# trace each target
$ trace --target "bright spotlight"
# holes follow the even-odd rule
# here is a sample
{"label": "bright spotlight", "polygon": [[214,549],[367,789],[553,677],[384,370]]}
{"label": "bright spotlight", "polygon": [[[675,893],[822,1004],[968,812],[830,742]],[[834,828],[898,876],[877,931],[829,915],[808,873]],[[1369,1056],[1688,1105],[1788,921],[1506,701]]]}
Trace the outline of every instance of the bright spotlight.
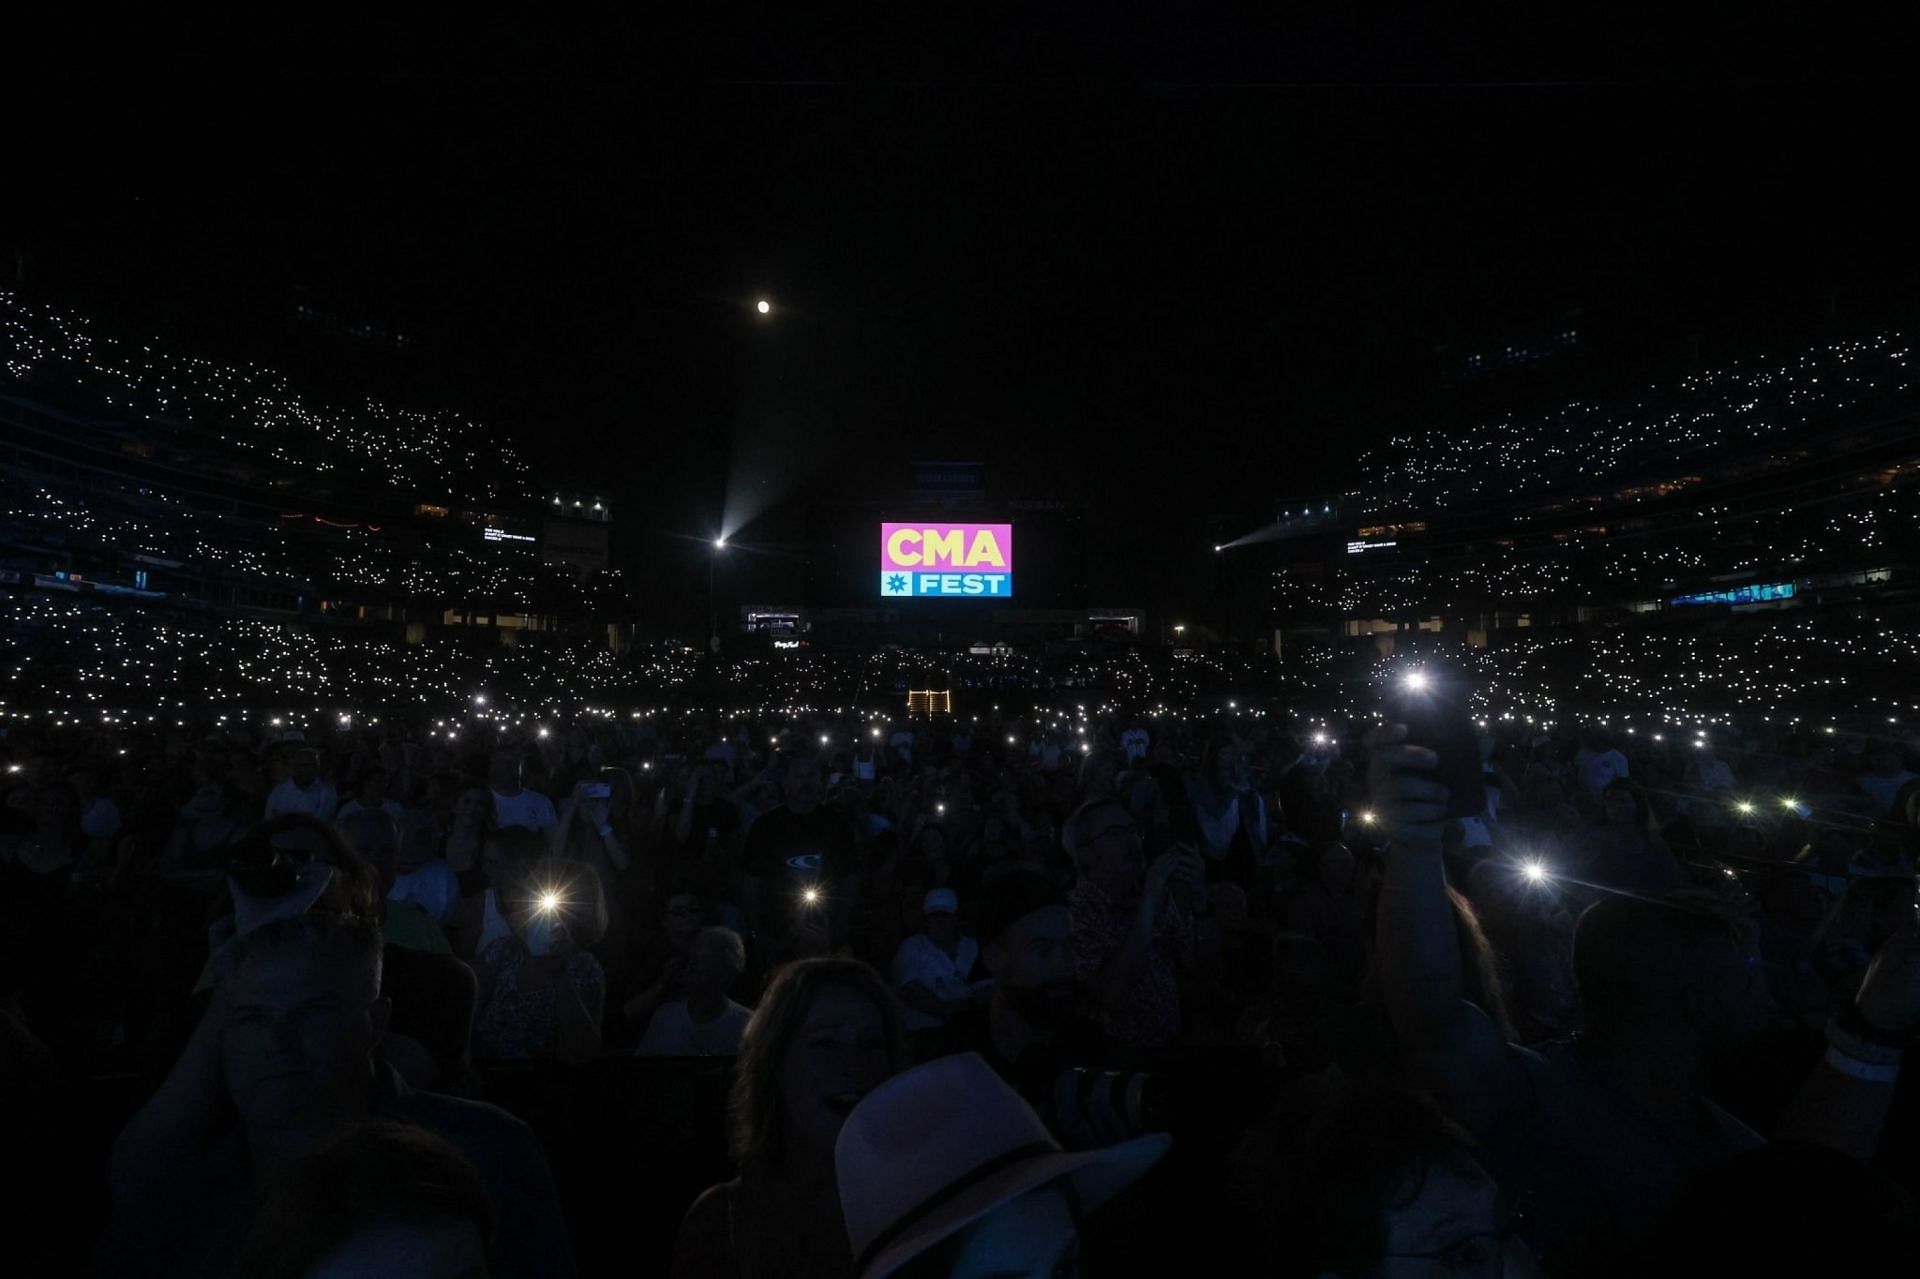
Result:
{"label": "bright spotlight", "polygon": [[769,300],[761,299],[756,304],[756,309],[759,314],[765,315],[770,313],[771,307]]}
{"label": "bright spotlight", "polygon": [[1364,811],[1359,814],[1359,821],[1365,825],[1374,825],[1377,819],[1371,811]]}
{"label": "bright spotlight", "polygon": [[1403,685],[1408,691],[1417,692],[1424,691],[1428,686],[1429,681],[1427,676],[1423,671],[1410,671],[1404,676]]}
{"label": "bright spotlight", "polygon": [[1521,868],[1523,876],[1528,882],[1537,884],[1545,881],[1550,877],[1546,868],[1540,861],[1534,860],[1523,863]]}
{"label": "bright spotlight", "polygon": [[724,536],[715,539],[713,545],[715,549],[720,550],[726,549],[727,542]]}

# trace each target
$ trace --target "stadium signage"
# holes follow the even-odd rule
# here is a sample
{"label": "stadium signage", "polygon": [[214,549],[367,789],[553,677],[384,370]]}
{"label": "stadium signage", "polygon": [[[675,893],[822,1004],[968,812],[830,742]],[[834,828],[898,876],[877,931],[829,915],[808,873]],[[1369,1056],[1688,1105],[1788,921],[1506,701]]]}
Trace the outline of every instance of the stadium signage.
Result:
{"label": "stadium signage", "polygon": [[1357,554],[1372,550],[1390,548],[1397,545],[1397,541],[1393,540],[1379,541],[1370,541],[1359,540],[1347,542],[1347,554]]}
{"label": "stadium signage", "polygon": [[881,532],[880,594],[889,597],[1010,599],[1013,587],[1012,524],[989,524],[882,523]]}
{"label": "stadium signage", "polygon": [[1792,599],[1797,595],[1797,584],[1793,582],[1782,583],[1752,584],[1726,589],[1676,596],[1669,599],[1669,607],[1711,605],[1738,605]]}
{"label": "stadium signage", "polygon": [[483,531],[483,540],[490,542],[510,541],[519,542],[532,542],[536,540],[532,535],[517,534],[492,526],[486,526]]}

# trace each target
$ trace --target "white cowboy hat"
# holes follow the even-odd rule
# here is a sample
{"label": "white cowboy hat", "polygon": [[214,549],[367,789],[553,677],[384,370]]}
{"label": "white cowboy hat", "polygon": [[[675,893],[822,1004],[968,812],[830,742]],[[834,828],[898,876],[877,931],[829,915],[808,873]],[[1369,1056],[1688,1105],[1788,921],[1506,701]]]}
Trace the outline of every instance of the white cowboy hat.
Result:
{"label": "white cowboy hat", "polygon": [[844,1216],[860,1279],[879,1279],[1028,1191],[1067,1177],[1085,1211],[1092,1211],[1144,1174],[1170,1148],[1170,1136],[1151,1134],[1099,1150],[1068,1153],[1055,1140],[1029,1105],[976,1053],[940,1058],[893,1077],[864,1098],[847,1117],[837,1142],[835,1160]]}

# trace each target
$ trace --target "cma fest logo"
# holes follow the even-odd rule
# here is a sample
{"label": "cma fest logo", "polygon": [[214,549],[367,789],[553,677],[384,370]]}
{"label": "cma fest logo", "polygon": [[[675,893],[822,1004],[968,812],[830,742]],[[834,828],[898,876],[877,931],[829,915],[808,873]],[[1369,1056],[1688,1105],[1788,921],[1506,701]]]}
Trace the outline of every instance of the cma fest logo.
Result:
{"label": "cma fest logo", "polygon": [[1012,524],[963,524],[883,523],[881,531],[880,594],[885,597],[993,598],[1006,599],[1012,596]]}

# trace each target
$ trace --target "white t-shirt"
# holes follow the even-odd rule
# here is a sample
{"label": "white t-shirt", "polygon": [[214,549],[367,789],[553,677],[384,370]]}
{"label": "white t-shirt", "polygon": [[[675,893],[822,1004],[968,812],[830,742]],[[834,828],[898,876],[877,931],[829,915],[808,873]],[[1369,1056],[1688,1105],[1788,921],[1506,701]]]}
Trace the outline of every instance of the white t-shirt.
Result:
{"label": "white t-shirt", "polygon": [[413,871],[398,875],[393,888],[388,895],[388,900],[412,902],[419,905],[438,923],[444,925],[450,922],[460,897],[458,876],[444,860],[435,858]]}
{"label": "white t-shirt", "polygon": [[[924,933],[916,933],[903,941],[893,961],[892,976],[896,990],[918,982],[943,1001],[967,998],[972,991],[968,976],[978,959],[978,944],[973,938],[963,936],[958,941],[955,953],[951,958]],[[911,1031],[937,1028],[945,1024],[943,1020],[913,1008],[904,1008],[906,1028]]]}
{"label": "white t-shirt", "polygon": [[270,793],[264,815],[269,819],[285,814],[303,813],[322,821],[332,821],[338,808],[336,791],[332,784],[317,778],[312,785],[305,788],[298,787],[292,778],[288,777],[282,780]]}
{"label": "white t-shirt", "polygon": [[492,792],[496,815],[496,824],[501,828],[517,826],[540,832],[551,830],[557,823],[557,815],[553,804],[544,794],[523,788],[517,795],[507,797],[496,791]]}
{"label": "white t-shirt", "polygon": [[1127,730],[1121,734],[1120,741],[1128,760],[1136,760],[1145,758],[1148,752],[1150,741],[1148,733],[1142,728],[1135,727]]}
{"label": "white t-shirt", "polygon": [[[355,815],[368,810],[357,799],[349,801],[338,809],[337,820],[343,823]],[[394,818],[397,823],[404,819],[404,808],[397,800],[388,799],[381,802],[380,809]]]}
{"label": "white t-shirt", "polygon": [[1609,749],[1603,752],[1593,752],[1583,746],[1577,753],[1574,762],[1581,785],[1589,792],[1598,793],[1615,779],[1628,777],[1628,763],[1623,754],[1616,749]]}
{"label": "white t-shirt", "polygon": [[1917,775],[1903,769],[1890,778],[1871,773],[1863,774],[1856,779],[1859,787],[1874,800],[1879,813],[1884,816],[1889,813],[1901,789]]}
{"label": "white t-shirt", "polygon": [[703,1025],[692,1020],[685,999],[668,1001],[656,1009],[635,1052],[636,1057],[729,1057],[738,1055],[744,1031],[751,1017],[751,1010],[730,1000],[719,1017]]}

